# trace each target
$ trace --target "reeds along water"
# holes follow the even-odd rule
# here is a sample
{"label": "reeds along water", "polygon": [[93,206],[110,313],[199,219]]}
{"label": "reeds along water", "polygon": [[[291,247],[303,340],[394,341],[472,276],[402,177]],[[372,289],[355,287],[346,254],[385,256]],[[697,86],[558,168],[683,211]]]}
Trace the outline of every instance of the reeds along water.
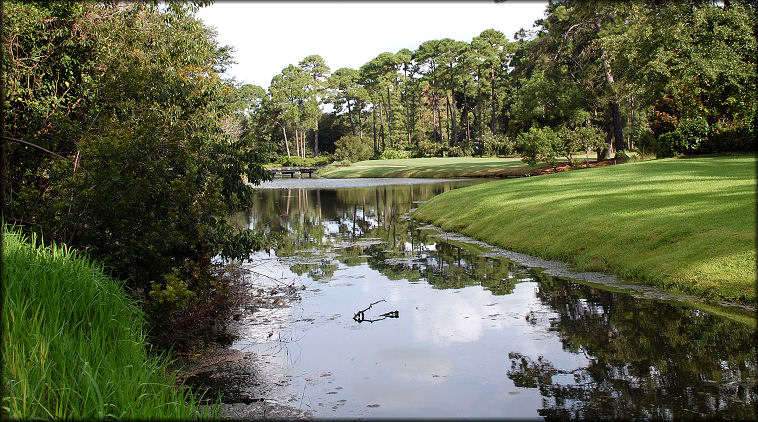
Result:
{"label": "reeds along water", "polygon": [[113,417],[133,419],[211,417],[219,415],[216,408],[202,409],[191,392],[175,385],[175,376],[167,371],[168,357],[149,356],[146,348],[144,318],[142,312],[127,296],[118,282],[104,274],[102,267],[65,246],[38,247],[36,237],[29,238],[3,223],[2,271],[4,303],[2,317],[3,331],[3,383],[2,416],[15,419],[57,418],[82,419]]}

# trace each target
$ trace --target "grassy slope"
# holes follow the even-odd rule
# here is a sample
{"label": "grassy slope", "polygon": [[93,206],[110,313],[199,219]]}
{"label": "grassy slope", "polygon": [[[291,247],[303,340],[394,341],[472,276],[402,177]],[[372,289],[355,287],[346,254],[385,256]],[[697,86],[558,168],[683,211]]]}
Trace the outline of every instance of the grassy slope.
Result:
{"label": "grassy slope", "polygon": [[625,278],[700,296],[756,305],[756,156],[736,156],[686,159],[667,159],[553,174],[531,178],[497,181],[448,192],[434,198],[420,207],[413,217],[435,224],[446,230],[460,232],[489,243],[517,251],[572,263],[579,269],[612,272]]}
{"label": "grassy slope", "polygon": [[166,360],[147,356],[143,331],[144,318],[139,309],[129,301],[118,284],[103,274],[101,268],[63,248],[37,248],[16,232],[8,232],[3,226],[2,272],[3,288],[2,338],[3,379],[2,417],[16,419],[57,418],[70,419],[85,419],[111,417],[146,420],[159,418],[182,419],[199,416],[218,416],[216,408],[213,415],[199,411],[193,396],[175,386],[175,377],[166,371]]}
{"label": "grassy slope", "polygon": [[460,158],[429,158],[378,160],[368,160],[355,163],[348,167],[328,167],[320,171],[319,176],[327,178],[389,177],[409,177],[432,178],[503,176],[508,175],[521,175],[533,169],[522,162],[520,158],[480,158],[462,157]]}

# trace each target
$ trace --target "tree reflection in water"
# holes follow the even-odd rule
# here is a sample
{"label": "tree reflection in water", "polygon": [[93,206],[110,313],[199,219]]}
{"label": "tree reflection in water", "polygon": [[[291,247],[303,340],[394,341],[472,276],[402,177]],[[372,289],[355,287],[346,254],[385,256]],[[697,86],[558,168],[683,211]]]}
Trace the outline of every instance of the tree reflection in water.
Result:
{"label": "tree reflection in water", "polygon": [[536,272],[504,259],[485,256],[475,247],[434,237],[405,216],[416,201],[424,201],[448,189],[453,185],[439,185],[383,186],[361,189],[260,191],[249,216],[250,226],[280,236],[277,257],[295,257],[288,266],[298,275],[307,273],[314,281],[327,282],[341,266],[367,265],[391,280],[406,280],[410,283],[425,282],[440,290],[480,286],[495,295],[510,295],[522,281],[539,281],[535,293],[539,301],[553,312],[526,315],[528,324],[543,325],[558,336],[565,351],[586,356],[586,366],[563,368],[551,362],[551,357],[529,355],[519,350],[509,352],[510,366],[505,375],[518,387],[538,390],[543,399],[539,414],[548,418],[570,419],[601,418],[707,418],[755,419],[757,395],[755,383],[757,370],[754,333],[750,327],[688,307],[667,302],[640,299]]}
{"label": "tree reflection in water", "polygon": [[559,317],[551,321],[551,330],[557,332],[566,350],[587,355],[590,362],[585,368],[559,369],[542,356],[532,358],[517,352],[508,353],[512,364],[507,376],[519,387],[538,388],[543,397],[542,416],[553,418],[664,418],[702,418],[756,419],[756,358],[752,331],[749,327],[693,309],[650,300],[638,300],[628,295],[612,293],[569,281],[542,275],[537,293],[540,300],[558,313]]}

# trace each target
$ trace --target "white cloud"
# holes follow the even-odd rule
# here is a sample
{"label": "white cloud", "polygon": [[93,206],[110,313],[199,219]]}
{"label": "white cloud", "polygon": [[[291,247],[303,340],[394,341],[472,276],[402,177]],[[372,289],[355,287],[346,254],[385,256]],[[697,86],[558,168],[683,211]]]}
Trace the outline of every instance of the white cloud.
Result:
{"label": "white cloud", "polygon": [[267,89],[272,77],[289,64],[295,64],[308,55],[315,54],[321,55],[333,71],[341,67],[357,68],[384,51],[396,52],[404,47],[414,51],[423,41],[445,38],[468,42],[486,29],[493,28],[502,32],[510,39],[519,28],[531,28],[535,20],[543,17],[546,1],[511,1],[497,4],[493,1],[459,2],[232,2],[220,1],[200,10],[197,15],[208,25],[217,28],[219,43],[235,47],[234,57],[238,64],[231,67],[228,73],[239,81],[259,85]]}

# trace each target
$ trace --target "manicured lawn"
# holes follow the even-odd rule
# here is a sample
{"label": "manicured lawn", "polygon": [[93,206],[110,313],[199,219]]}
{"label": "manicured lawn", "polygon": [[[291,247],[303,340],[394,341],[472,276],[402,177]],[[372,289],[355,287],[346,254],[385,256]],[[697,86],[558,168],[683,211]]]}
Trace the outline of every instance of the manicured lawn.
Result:
{"label": "manicured lawn", "polygon": [[667,159],[572,171],[534,177],[496,181],[447,192],[420,206],[412,217],[512,250],[571,263],[579,270],[611,272],[631,280],[704,297],[756,305],[756,157],[744,155],[685,159]]}
{"label": "manicured lawn", "polygon": [[392,177],[444,178],[459,177],[491,177],[511,175],[519,175],[530,172],[533,168],[524,163],[520,158],[480,158],[462,157],[460,158],[427,158],[380,160],[368,160],[355,163],[347,167],[328,167],[321,170],[319,176],[326,178]]}
{"label": "manicured lawn", "polygon": [[112,418],[146,420],[162,419],[179,420],[199,418],[220,418],[220,409],[216,404],[207,409],[196,405],[196,396],[175,385],[175,376],[167,370],[168,360],[147,355],[143,314],[127,297],[116,281],[104,275],[101,267],[63,247],[40,248],[14,231],[8,231],[3,223],[2,258],[3,301],[2,324],[2,419],[95,419]]}

